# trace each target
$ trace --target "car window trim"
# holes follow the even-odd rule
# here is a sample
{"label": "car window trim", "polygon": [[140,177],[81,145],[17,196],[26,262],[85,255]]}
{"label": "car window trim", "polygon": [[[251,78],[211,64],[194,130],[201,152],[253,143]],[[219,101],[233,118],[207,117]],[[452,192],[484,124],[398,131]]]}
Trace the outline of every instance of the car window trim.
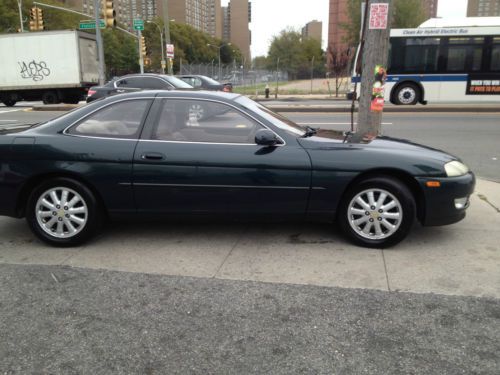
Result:
{"label": "car window trim", "polygon": [[[136,141],[140,140],[148,115],[152,106],[155,101],[155,97],[148,97],[126,98],[125,99],[117,100],[100,107],[90,112],[83,117],[75,121],[65,128],[62,132],[63,135],[75,137],[93,138],[102,139],[106,139]],[[102,135],[98,136],[76,134],[72,134],[67,132],[74,126],[76,126],[82,122],[95,113],[112,105],[123,102],[127,101],[140,100],[146,100],[150,100],[149,106],[147,106],[145,110],[139,126],[139,130],[137,137],[133,138],[107,137]]]}
{"label": "car window trim", "polygon": [[[285,139],[278,134],[272,129],[250,114],[246,113],[242,111],[237,107],[229,103],[215,99],[195,98],[171,96],[167,97],[156,97],[154,101],[173,100],[171,99],[180,100],[178,99],[187,100],[196,100],[215,103],[230,106],[238,112],[245,116],[250,118],[266,129],[274,133],[282,143],[277,144],[273,147],[281,147],[286,145]],[[151,133],[150,135],[145,135],[144,128],[141,135],[138,141],[157,142],[179,143],[198,144],[230,145],[254,146],[258,144],[254,143],[242,143],[208,142],[202,142],[180,141],[167,140],[147,139],[143,137],[152,137],[151,131],[146,133]],[[149,126],[153,126],[156,122],[158,118],[157,118],[161,113],[162,106],[156,110],[158,110],[156,117],[152,124]]]}

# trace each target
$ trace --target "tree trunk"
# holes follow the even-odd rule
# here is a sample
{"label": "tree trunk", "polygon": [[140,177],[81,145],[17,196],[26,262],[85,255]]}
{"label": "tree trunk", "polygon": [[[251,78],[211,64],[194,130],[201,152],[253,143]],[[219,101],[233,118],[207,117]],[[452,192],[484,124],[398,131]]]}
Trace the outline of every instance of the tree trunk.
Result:
{"label": "tree trunk", "polygon": [[[357,129],[355,137],[358,140],[365,138],[371,139],[381,133],[382,111],[376,112],[371,110],[372,94],[375,81],[375,66],[380,65],[386,68],[387,64],[388,51],[390,31],[390,22],[392,10],[392,0],[370,0],[369,3],[367,18],[365,24],[365,41],[362,53],[362,63],[361,86]],[[370,29],[370,5],[377,3],[385,3],[389,4],[389,9],[386,29]]]}

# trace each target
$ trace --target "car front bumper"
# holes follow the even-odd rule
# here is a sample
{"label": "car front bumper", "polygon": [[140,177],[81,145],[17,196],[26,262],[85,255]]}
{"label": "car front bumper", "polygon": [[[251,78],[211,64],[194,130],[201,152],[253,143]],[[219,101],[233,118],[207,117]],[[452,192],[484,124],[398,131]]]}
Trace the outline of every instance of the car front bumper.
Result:
{"label": "car front bumper", "polygon": [[[475,177],[473,173],[469,173],[458,177],[436,178],[416,178],[424,193],[424,209],[421,218],[422,225],[427,226],[435,226],[453,224],[463,219],[466,215],[466,211],[469,205],[469,199],[474,190],[475,184]],[[440,187],[429,187],[427,182],[439,182]]]}

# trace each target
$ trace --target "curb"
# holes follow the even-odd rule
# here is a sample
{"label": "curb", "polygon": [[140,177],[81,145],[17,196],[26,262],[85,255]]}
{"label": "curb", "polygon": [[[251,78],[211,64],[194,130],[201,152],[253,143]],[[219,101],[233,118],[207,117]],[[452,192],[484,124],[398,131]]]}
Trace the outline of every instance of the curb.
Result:
{"label": "curb", "polygon": [[[384,113],[441,113],[445,112],[450,113],[500,113],[500,106],[490,106],[486,107],[470,106],[430,106],[406,107],[393,106],[384,108]],[[287,106],[279,105],[274,106],[269,104],[267,107],[277,112],[307,112],[311,113],[315,112],[336,113],[350,113],[351,109],[350,107],[319,106],[295,106],[291,105]],[[358,112],[357,107],[355,112]]]}

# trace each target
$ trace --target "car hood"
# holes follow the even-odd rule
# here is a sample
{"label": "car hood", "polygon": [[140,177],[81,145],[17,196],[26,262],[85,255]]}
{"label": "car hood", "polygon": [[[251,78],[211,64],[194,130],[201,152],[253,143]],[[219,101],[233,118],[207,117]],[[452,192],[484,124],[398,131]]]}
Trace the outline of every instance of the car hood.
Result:
{"label": "car hood", "polygon": [[443,151],[415,143],[409,140],[380,136],[370,139],[364,139],[359,142],[353,142],[350,136],[345,136],[341,131],[319,130],[317,134],[311,137],[297,139],[299,143],[309,152],[314,166],[326,166],[333,164],[338,167],[357,170],[386,167],[399,169],[407,171],[414,175],[444,175],[443,167],[447,162],[460,159]]}

